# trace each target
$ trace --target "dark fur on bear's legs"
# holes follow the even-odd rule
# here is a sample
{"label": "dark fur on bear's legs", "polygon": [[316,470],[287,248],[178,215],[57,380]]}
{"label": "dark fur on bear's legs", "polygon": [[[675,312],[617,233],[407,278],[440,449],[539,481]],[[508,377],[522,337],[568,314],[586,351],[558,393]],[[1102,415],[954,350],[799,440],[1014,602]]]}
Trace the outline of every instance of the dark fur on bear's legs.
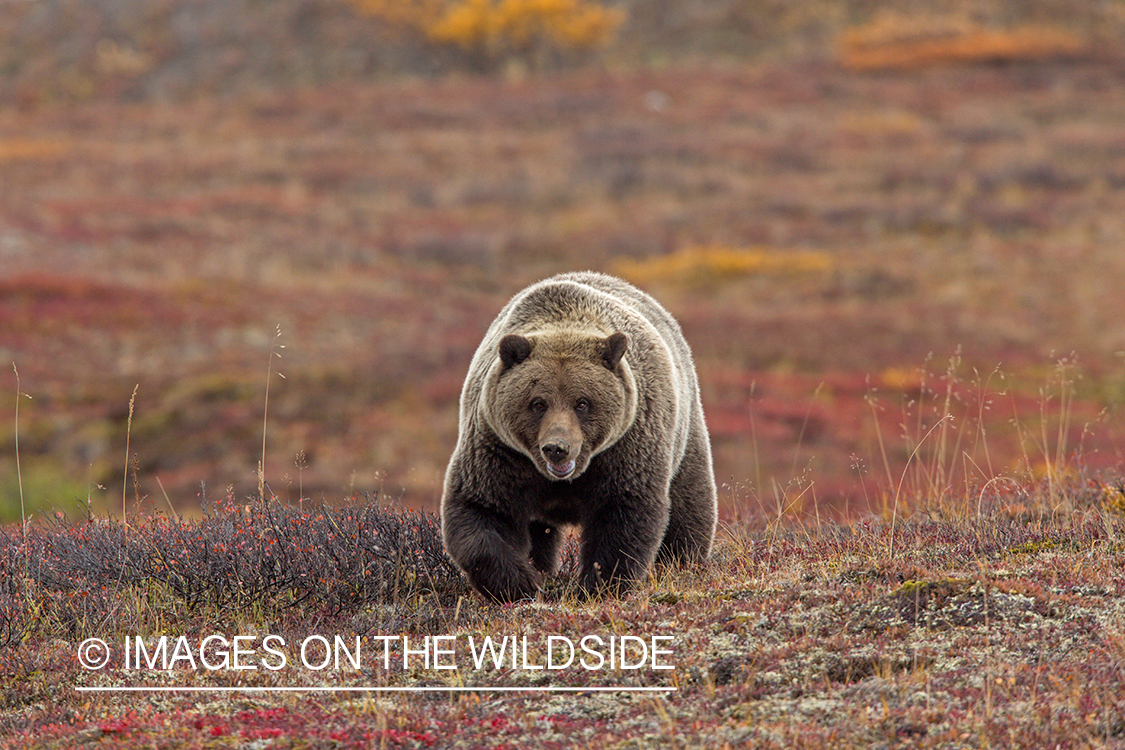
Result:
{"label": "dark fur on bear's legs", "polygon": [[528,527],[496,513],[467,504],[450,506],[443,519],[443,532],[446,548],[463,569],[475,589],[493,601],[503,602],[535,597],[542,577],[528,560],[533,548]]}
{"label": "dark fur on bear's legs", "polygon": [[619,595],[629,591],[639,581],[646,577],[660,541],[660,534],[663,524],[650,521],[645,513],[629,503],[605,505],[584,527],[581,542],[580,567],[580,585],[584,595],[589,596],[604,592]]}
{"label": "dark fur on bear's legs", "polygon": [[558,571],[559,563],[559,554],[562,542],[563,536],[557,527],[541,522],[532,522],[529,527],[531,548],[530,555],[530,562],[536,570],[546,574],[552,574]]}
{"label": "dark fur on bear's legs", "polygon": [[707,448],[697,432],[689,437],[684,459],[670,486],[670,507],[669,522],[657,558],[663,563],[690,563],[706,560],[710,553],[716,521],[715,502],[700,502],[698,498],[706,496],[715,497],[714,481]]}

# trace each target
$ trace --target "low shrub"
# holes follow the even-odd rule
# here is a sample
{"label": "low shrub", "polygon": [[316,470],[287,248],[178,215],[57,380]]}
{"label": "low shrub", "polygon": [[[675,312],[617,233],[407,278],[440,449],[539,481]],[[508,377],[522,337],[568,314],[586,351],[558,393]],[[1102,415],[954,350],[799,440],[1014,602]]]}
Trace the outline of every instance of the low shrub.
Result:
{"label": "low shrub", "polygon": [[90,518],[75,522],[59,514],[46,523],[29,525],[0,527],[0,631],[0,645],[15,644],[42,621],[74,634],[100,623],[121,622],[119,590],[145,591],[149,607],[143,619],[158,623],[160,612],[202,613],[227,619],[299,606],[331,617],[370,605],[396,605],[425,596],[454,600],[467,592],[456,567],[444,555],[438,523],[434,515],[382,507],[375,501],[309,510],[287,507],[275,502],[237,505],[228,499],[223,508],[191,521],[144,516],[126,523]]}

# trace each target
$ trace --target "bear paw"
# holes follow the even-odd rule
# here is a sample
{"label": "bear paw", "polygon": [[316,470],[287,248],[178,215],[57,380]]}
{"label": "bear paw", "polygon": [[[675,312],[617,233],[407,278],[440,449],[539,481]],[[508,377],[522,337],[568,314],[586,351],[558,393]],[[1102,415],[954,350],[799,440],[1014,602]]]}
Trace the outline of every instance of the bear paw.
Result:
{"label": "bear paw", "polygon": [[623,575],[621,571],[615,569],[607,572],[600,563],[595,561],[583,573],[580,580],[580,598],[587,600],[607,595],[615,597],[620,597],[630,592],[635,586],[637,582],[635,575],[627,572]]}
{"label": "bear paw", "polygon": [[528,565],[498,558],[488,557],[478,559],[465,566],[465,571],[473,587],[486,598],[495,602],[511,602],[535,598],[540,588],[541,576]]}

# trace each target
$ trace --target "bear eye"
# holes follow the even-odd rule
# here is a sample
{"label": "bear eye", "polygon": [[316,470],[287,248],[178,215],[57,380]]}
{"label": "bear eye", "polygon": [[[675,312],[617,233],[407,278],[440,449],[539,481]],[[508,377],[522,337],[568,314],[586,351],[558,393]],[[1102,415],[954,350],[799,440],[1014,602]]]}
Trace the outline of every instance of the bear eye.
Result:
{"label": "bear eye", "polygon": [[533,398],[529,405],[530,409],[535,412],[542,413],[547,410],[547,404],[545,400],[541,398]]}
{"label": "bear eye", "polygon": [[590,403],[588,399],[584,398],[581,398],[576,401],[574,409],[580,413],[584,413],[588,411],[590,407]]}

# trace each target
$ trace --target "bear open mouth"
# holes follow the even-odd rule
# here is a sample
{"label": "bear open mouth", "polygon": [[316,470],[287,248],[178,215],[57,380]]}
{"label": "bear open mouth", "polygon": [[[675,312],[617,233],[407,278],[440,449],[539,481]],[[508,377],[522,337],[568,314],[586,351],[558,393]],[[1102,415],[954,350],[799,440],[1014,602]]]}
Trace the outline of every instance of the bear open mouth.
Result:
{"label": "bear open mouth", "polygon": [[570,475],[574,471],[576,464],[575,460],[571,460],[563,464],[555,464],[547,461],[547,468],[552,475],[557,478],[565,478]]}

